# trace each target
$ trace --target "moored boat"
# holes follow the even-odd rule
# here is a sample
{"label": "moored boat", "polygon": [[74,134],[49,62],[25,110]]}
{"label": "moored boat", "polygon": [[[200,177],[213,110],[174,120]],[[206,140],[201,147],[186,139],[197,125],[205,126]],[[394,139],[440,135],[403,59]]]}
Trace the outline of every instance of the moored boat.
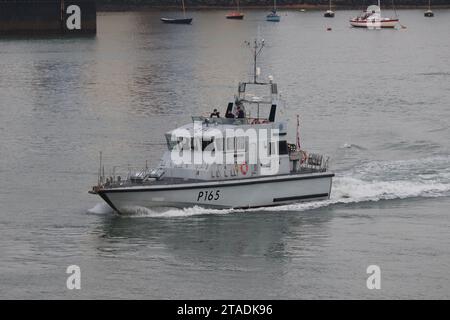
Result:
{"label": "moored boat", "polygon": [[186,12],[185,7],[184,0],[182,0],[182,4],[183,18],[166,18],[164,17],[159,19],[164,23],[171,24],[191,24],[193,19],[191,18],[186,18]]}
{"label": "moored boat", "polygon": [[271,13],[266,16],[266,20],[272,22],[280,22],[281,18],[276,12],[273,12]]}
{"label": "moored boat", "polygon": [[329,9],[324,13],[324,17],[331,18],[333,18],[335,16],[335,12],[330,9],[332,9],[331,6],[331,0],[329,0]]}
{"label": "moored boat", "polygon": [[366,11],[361,14],[360,16],[350,19],[351,26],[359,28],[375,29],[388,28],[395,28],[399,23],[399,18],[386,18],[381,16],[380,1],[378,1],[378,5],[372,5],[368,7]]}
{"label": "moored boat", "polygon": [[266,16],[266,20],[272,22],[280,22],[281,18],[277,13],[277,11],[276,0],[274,0],[274,5],[272,11]]}
{"label": "moored boat", "polygon": [[160,18],[161,21],[165,23],[172,24],[191,24],[193,19],[191,18]]}
{"label": "moored boat", "polygon": [[427,11],[424,12],[424,16],[427,17],[434,17],[434,14],[432,10],[431,9],[431,0],[429,0],[428,5],[428,7]]}
{"label": "moored boat", "polygon": [[324,13],[324,17],[331,18],[332,18],[336,15],[335,14],[333,11],[329,10],[328,10]]}
{"label": "moored boat", "polygon": [[244,14],[240,12],[240,9],[239,0],[237,0],[237,10],[235,11],[230,12],[226,17],[228,19],[242,20],[244,18]]}
{"label": "moored boat", "polygon": [[425,17],[434,17],[434,15],[433,11],[429,10],[427,10],[424,14]]}

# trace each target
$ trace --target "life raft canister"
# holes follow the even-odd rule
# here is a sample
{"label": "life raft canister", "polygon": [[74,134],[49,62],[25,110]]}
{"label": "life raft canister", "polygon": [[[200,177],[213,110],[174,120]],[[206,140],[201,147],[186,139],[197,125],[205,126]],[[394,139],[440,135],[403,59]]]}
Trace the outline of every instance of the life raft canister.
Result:
{"label": "life raft canister", "polygon": [[249,169],[249,168],[248,164],[244,162],[244,163],[240,165],[240,169],[243,175],[246,175]]}

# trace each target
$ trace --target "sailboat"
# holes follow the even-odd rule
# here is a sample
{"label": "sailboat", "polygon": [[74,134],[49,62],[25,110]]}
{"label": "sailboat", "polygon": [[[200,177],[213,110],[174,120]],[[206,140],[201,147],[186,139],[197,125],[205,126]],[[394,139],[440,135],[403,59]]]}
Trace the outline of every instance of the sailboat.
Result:
{"label": "sailboat", "polygon": [[184,0],[182,0],[182,6],[183,14],[183,18],[163,18],[159,19],[164,23],[173,24],[191,24],[191,23],[193,19],[191,18],[186,18],[186,12],[185,7]]}
{"label": "sailboat", "polygon": [[329,9],[324,13],[324,17],[331,18],[333,18],[335,15],[334,11],[331,10],[331,0],[329,0]]}
{"label": "sailboat", "polygon": [[281,17],[277,14],[276,9],[276,0],[274,0],[274,6],[272,12],[267,15],[266,18],[267,21],[276,22],[280,22]]}
{"label": "sailboat", "polygon": [[351,26],[355,27],[371,29],[391,28],[395,28],[399,24],[399,20],[397,17],[393,18],[385,18],[381,16],[380,0],[378,0],[378,5],[370,5],[360,16],[350,19]]}
{"label": "sailboat", "polygon": [[237,0],[237,10],[229,13],[226,17],[228,19],[235,19],[242,20],[244,18],[244,14],[240,12],[240,9],[239,0]]}
{"label": "sailboat", "polygon": [[428,10],[424,12],[424,16],[427,17],[434,17],[434,14],[432,10],[431,9],[431,0],[429,0],[428,6]]}

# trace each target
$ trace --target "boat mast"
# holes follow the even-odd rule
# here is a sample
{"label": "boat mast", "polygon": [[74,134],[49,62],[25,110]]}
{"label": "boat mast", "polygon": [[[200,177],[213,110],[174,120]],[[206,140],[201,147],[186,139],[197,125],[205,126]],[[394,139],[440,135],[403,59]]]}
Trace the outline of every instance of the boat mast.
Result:
{"label": "boat mast", "polygon": [[183,17],[186,18],[185,9],[185,5],[184,0],[182,0],[182,5],[183,13]]}
{"label": "boat mast", "polygon": [[240,7],[239,0],[237,0],[237,11],[240,12]]}
{"label": "boat mast", "polygon": [[[264,39],[259,42],[255,38],[253,48],[254,67],[253,74],[253,78],[254,84],[257,84],[257,58],[261,52],[264,46]],[[249,45],[251,44],[249,42],[245,42]]]}
{"label": "boat mast", "polygon": [[329,11],[331,11],[331,0],[329,0]]}
{"label": "boat mast", "polygon": [[429,3],[428,7],[428,11],[431,11],[431,0],[429,0],[429,1],[428,5]]}
{"label": "boat mast", "polygon": [[276,4],[276,0],[274,0],[274,10],[272,11],[276,12],[276,7],[277,9]]}

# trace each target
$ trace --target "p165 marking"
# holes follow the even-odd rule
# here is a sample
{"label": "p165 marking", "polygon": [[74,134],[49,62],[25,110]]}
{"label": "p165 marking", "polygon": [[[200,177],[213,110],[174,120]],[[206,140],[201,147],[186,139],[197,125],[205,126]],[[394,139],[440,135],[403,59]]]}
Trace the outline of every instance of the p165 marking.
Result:
{"label": "p165 marking", "polygon": [[197,198],[197,202],[204,201],[202,202],[209,201],[216,201],[220,199],[220,190],[213,190],[211,191],[199,191],[198,194]]}

